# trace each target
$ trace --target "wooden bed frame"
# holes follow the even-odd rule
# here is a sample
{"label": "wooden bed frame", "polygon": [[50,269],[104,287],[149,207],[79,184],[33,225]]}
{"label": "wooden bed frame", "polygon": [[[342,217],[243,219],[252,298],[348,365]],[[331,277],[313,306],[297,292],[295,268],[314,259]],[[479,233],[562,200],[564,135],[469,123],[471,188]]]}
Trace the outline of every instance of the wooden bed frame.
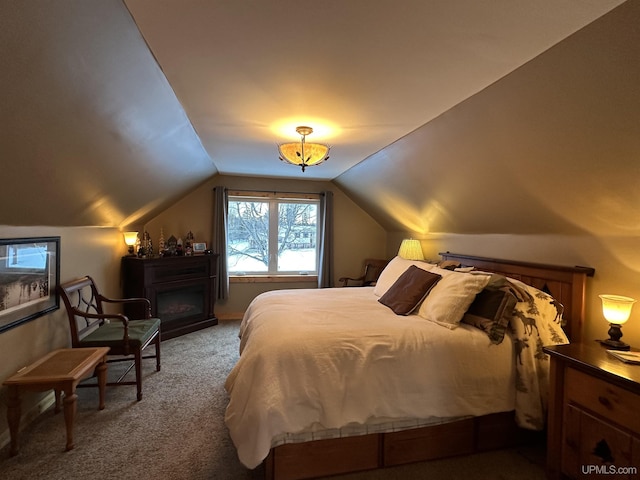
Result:
{"label": "wooden bed frame", "polygon": [[[286,444],[273,448],[264,463],[266,480],[283,480],[311,478],[372,469],[508,447],[541,435],[517,427],[514,420],[514,411],[466,419],[449,423],[389,433],[379,433],[350,437]],[[594,269],[586,267],[569,267],[503,260],[447,253],[440,253],[443,260],[459,261],[463,266],[473,266],[480,270],[498,273],[514,278],[549,293],[564,306],[565,332],[572,341],[580,341],[585,313],[585,297],[587,277],[594,276]]]}

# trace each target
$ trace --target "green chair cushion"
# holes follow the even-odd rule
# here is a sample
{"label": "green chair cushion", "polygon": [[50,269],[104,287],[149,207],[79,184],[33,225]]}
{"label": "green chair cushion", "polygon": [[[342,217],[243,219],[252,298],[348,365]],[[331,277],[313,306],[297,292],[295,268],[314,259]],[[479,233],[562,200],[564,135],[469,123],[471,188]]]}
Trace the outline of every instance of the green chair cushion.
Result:
{"label": "green chair cushion", "polygon": [[[80,346],[85,347],[107,346],[116,347],[123,344],[124,328],[122,323],[118,321],[111,321],[111,323],[106,323],[85,337],[80,340]],[[161,321],[159,318],[151,318],[142,320],[131,320],[129,323],[129,345],[132,347],[138,347],[146,343],[154,334],[159,329]]]}

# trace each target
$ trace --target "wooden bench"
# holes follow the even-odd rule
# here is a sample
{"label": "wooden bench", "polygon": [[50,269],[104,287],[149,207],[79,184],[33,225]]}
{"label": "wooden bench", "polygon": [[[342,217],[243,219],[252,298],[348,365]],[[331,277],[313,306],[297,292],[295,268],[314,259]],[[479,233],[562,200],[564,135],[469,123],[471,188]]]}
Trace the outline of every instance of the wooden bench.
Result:
{"label": "wooden bench", "polygon": [[2,383],[9,388],[7,416],[11,439],[10,456],[18,454],[18,438],[21,409],[20,390],[43,391],[53,389],[55,393],[55,413],[60,412],[60,394],[64,391],[64,416],[66,427],[66,451],[74,449],[73,434],[73,426],[77,404],[76,387],[80,381],[91,376],[95,373],[98,378],[99,392],[99,410],[104,409],[105,403],[106,370],[106,356],[109,351],[109,347],[98,347],[94,348],[83,348],[61,349],[53,351],[34,363],[23,368]]}

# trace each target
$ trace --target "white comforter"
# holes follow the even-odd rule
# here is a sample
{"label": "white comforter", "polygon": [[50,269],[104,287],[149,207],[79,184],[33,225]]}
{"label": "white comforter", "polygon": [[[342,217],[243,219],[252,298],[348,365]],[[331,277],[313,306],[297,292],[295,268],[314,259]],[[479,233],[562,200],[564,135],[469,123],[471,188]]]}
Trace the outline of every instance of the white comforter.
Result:
{"label": "white comforter", "polygon": [[513,410],[515,399],[514,347],[510,338],[495,346],[482,331],[463,324],[457,329],[449,330],[415,315],[399,316],[378,302],[372,287],[274,291],[261,294],[251,303],[241,325],[241,357],[224,384],[230,396],[225,421],[242,463],[250,469],[259,465],[268,454],[274,437],[284,433],[295,433],[314,428],[338,428],[349,424],[370,422],[383,418],[421,418],[478,415]]}

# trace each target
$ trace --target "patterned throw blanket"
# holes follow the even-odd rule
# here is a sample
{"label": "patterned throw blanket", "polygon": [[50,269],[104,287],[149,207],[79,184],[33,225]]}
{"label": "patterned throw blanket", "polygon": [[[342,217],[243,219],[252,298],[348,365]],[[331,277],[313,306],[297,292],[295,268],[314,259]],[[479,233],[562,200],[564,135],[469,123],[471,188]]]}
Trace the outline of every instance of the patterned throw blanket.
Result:
{"label": "patterned throw blanket", "polygon": [[547,407],[549,372],[549,357],[542,351],[543,346],[568,343],[568,339],[562,329],[563,306],[547,293],[514,279],[508,278],[510,292],[518,299],[510,323],[510,329],[516,351],[516,396],[515,403],[516,421],[520,427],[535,430],[542,430],[545,424]]}

